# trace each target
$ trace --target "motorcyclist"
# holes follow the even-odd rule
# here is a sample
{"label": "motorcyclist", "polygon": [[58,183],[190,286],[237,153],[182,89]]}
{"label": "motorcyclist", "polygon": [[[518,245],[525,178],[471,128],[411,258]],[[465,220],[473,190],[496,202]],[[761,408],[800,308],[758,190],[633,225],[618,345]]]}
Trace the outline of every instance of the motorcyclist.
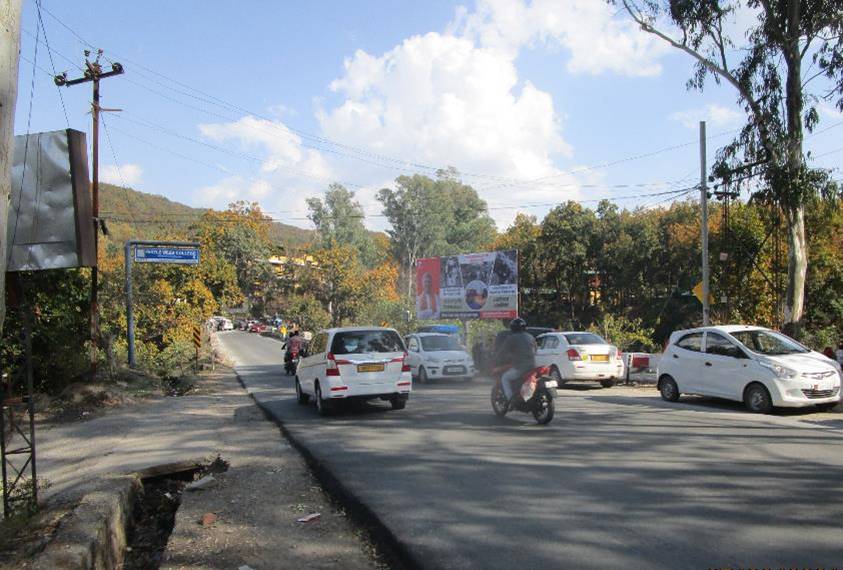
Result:
{"label": "motorcyclist", "polygon": [[304,342],[304,338],[300,334],[298,330],[290,331],[289,337],[286,343],[285,362],[290,362],[301,353]]}
{"label": "motorcyclist", "polygon": [[502,387],[507,400],[511,402],[514,394],[514,385],[520,382],[524,375],[536,368],[535,354],[537,350],[537,345],[533,336],[526,332],[527,323],[524,319],[517,317],[510,322],[510,333],[505,339],[499,352],[501,363],[510,366],[501,376]]}

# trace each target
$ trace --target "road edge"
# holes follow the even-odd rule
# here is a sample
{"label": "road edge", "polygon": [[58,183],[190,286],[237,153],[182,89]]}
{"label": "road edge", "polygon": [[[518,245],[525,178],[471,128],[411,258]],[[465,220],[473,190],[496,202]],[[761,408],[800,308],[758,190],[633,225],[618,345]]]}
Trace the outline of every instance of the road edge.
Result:
{"label": "road edge", "polygon": [[288,430],[283,421],[272,414],[269,410],[252,392],[235,368],[234,372],[239,383],[261,411],[265,418],[277,426],[282,435],[304,459],[308,468],[332,501],[343,508],[355,524],[361,528],[376,547],[381,558],[391,568],[402,570],[420,570],[425,567],[411,552],[409,547],[396,536],[383,521],[324,464],[300,441]]}

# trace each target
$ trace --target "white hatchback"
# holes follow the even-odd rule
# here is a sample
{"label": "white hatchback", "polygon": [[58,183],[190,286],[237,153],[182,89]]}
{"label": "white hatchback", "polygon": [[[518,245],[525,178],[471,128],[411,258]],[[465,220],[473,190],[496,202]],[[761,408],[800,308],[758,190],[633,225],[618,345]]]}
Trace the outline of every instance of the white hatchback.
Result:
{"label": "white hatchback", "polygon": [[415,379],[422,383],[432,379],[461,379],[468,382],[475,374],[474,364],[471,357],[460,344],[456,336],[439,333],[416,333],[407,337],[408,362]]}
{"label": "white hatchback", "polygon": [[537,338],[538,349],[536,355],[537,366],[546,366],[551,368],[551,376],[561,385],[568,381],[599,381],[603,387],[612,387],[626,372],[619,350],[594,333],[569,331],[543,334]]}
{"label": "white hatchback", "polygon": [[378,398],[389,401],[394,409],[404,409],[412,386],[410,368],[406,361],[406,351],[400,335],[394,329],[371,327],[346,327],[321,331],[314,335],[298,365],[295,383],[297,399],[300,404],[307,404],[312,397],[316,402],[318,411],[325,416],[339,400],[358,399],[366,400]]}
{"label": "white hatchback", "polygon": [[762,327],[739,325],[725,325],[699,328],[674,332],[658,367],[658,387],[664,400],[675,401],[684,393],[717,397],[744,402],[749,411],[768,414],[774,406],[787,407],[817,406],[829,409],[839,403],[841,380],[840,365],[817,352],[812,351],[785,335]]}

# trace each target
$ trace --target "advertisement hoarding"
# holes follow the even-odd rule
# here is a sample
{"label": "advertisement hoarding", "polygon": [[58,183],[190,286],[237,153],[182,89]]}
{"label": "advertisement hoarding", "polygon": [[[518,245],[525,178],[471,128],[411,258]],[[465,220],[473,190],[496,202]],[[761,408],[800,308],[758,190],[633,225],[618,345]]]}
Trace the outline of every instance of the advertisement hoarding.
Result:
{"label": "advertisement hoarding", "polygon": [[421,259],[416,262],[416,317],[420,320],[451,319],[491,319],[514,318],[518,313],[518,259],[516,249],[505,251],[476,253]]}

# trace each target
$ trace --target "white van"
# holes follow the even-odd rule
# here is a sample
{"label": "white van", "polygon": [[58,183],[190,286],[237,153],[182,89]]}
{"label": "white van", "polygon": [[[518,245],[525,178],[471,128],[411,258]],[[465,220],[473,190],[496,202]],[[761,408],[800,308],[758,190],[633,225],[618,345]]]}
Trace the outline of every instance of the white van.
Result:
{"label": "white van", "polygon": [[658,365],[658,387],[664,400],[675,401],[684,393],[717,397],[744,402],[749,411],[768,414],[774,406],[789,407],[815,406],[830,409],[840,401],[841,369],[839,364],[819,353],[810,350],[794,340],[780,333],[760,327],[740,325],[722,325],[679,331],[671,334],[670,343]]}
{"label": "white van", "polygon": [[404,409],[412,387],[410,366],[406,361],[407,354],[401,336],[394,329],[375,327],[345,327],[321,331],[315,334],[298,366],[295,383],[297,399],[300,404],[307,404],[313,397],[320,415],[326,415],[338,401],[352,399],[382,399],[390,402],[393,409]]}

